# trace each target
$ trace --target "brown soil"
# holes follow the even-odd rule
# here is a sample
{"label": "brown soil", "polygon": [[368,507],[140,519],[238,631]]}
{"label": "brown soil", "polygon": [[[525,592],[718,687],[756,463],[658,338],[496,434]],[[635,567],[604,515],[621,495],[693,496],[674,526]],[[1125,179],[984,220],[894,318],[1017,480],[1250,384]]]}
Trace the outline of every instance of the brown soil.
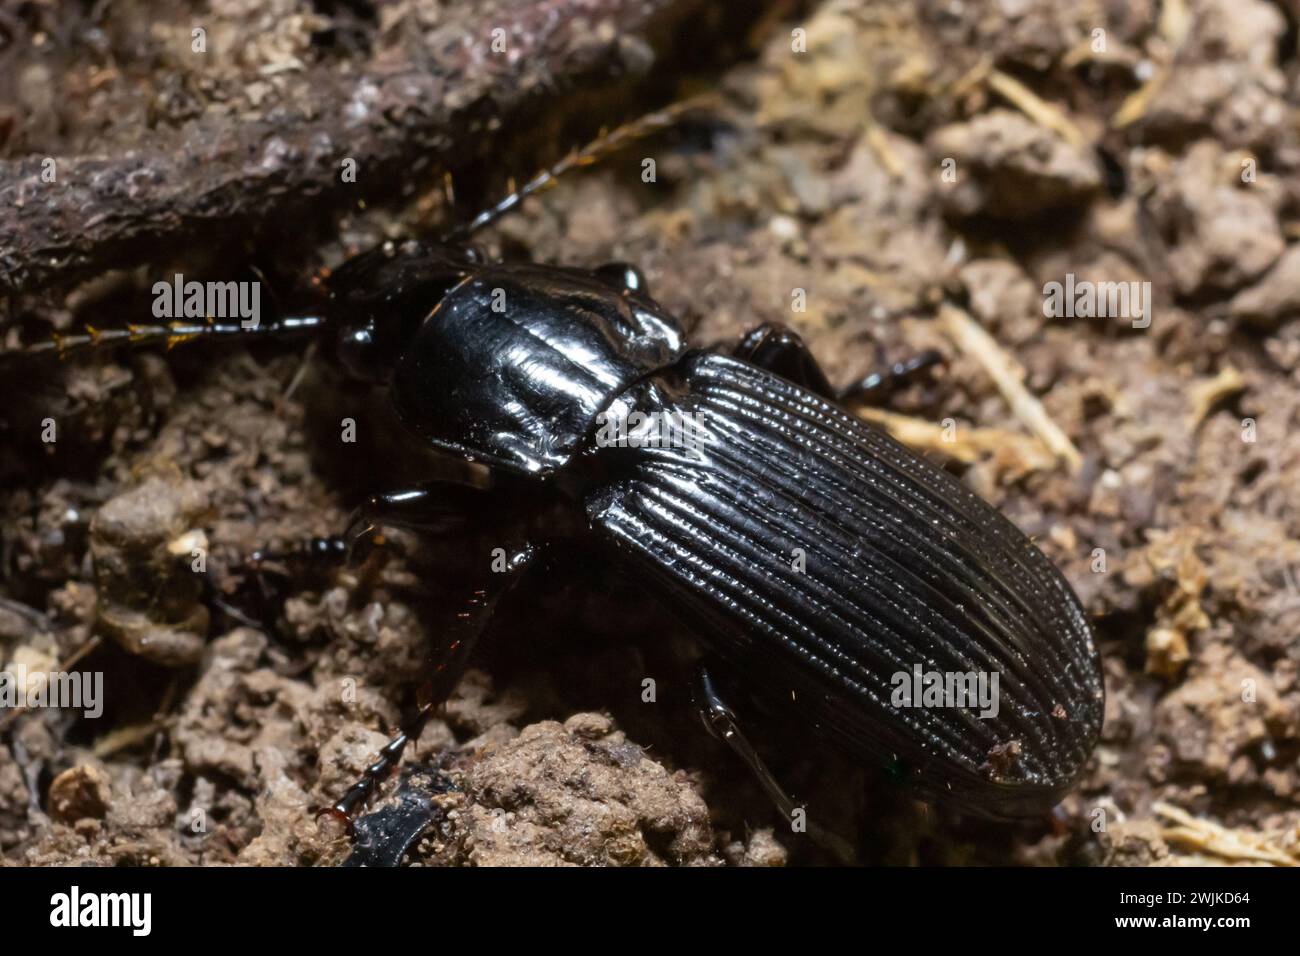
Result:
{"label": "brown soil", "polygon": [[[1096,621],[1109,695],[1103,741],[1079,786],[1050,819],[1009,826],[922,804],[871,768],[854,768],[774,727],[761,737],[780,778],[868,864],[1300,862],[1300,436],[1300,177],[1295,13],[1267,0],[993,4],[827,2],[806,13],[784,6],[753,30],[750,60],[666,91],[678,98],[710,85],[722,95],[711,117],[634,146],[529,203],[481,239],[492,254],[579,265],[633,261],[701,344],[729,339],[763,320],[792,323],[840,384],[933,346],[949,359],[941,374],[894,397],[887,422],[1009,514],[1063,569]],[[363,493],[405,483],[419,468],[379,404],[341,386],[315,352],[275,343],[114,353],[5,376],[0,663],[49,670],[98,635],[102,643],[76,665],[105,675],[106,711],[95,721],[52,710],[21,715],[0,738],[0,860],[21,864],[309,864],[337,862],[346,849],[319,831],[306,808],[339,795],[388,738],[420,675],[428,636],[451,606],[435,584],[449,559],[407,540],[382,567],[273,579],[279,621],[269,634],[213,615],[189,563],[196,546],[225,598],[247,603],[255,584],[240,563],[252,550],[338,532]],[[444,816],[410,857],[428,864],[773,864],[835,860],[782,821],[738,761],[702,734],[685,695],[692,645],[635,586],[575,559],[505,607],[481,661],[419,741],[415,763],[441,756],[456,788],[436,798]],[[176,127],[204,111],[255,109],[298,94],[292,61],[346,68],[370,49],[321,39],[331,25],[378,38],[400,10],[438,22],[437,6],[412,0],[358,22],[338,3],[213,3],[209,34],[258,37],[238,55],[203,64],[158,53],[190,28],[184,3],[166,14],[122,3],[104,28],[33,5],[1,50],[12,95],[0,115],[8,156],[128,150],[144,102]],[[434,175],[406,203],[352,209],[318,243],[311,229],[222,234],[62,291],[9,298],[7,346],[84,324],[115,326],[148,314],[148,289],[158,277],[257,267],[287,303],[310,299],[312,273],[389,236],[428,229],[448,212]],[[457,181],[463,210],[573,139],[576,93]],[[1095,282],[1150,281],[1152,319],[1044,316],[1045,285],[1070,275]],[[1001,387],[961,334],[972,319],[1011,363]],[[663,103],[663,77],[654,93],[627,94],[615,115],[630,117]],[[55,446],[31,440],[47,417],[59,423]],[[337,421],[356,418],[359,442],[340,444]],[[642,181],[643,158],[656,160],[656,182]],[[1007,398],[1038,398],[1042,416]]]}

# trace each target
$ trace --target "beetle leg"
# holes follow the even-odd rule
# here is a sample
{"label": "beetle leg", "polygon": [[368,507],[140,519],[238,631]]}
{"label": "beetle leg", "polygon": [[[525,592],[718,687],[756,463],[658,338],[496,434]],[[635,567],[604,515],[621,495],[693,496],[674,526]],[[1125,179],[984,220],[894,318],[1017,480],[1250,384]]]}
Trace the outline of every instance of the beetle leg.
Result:
{"label": "beetle leg", "polygon": [[283,549],[277,550],[259,548],[251,553],[245,563],[249,566],[256,568],[267,562],[302,564],[307,565],[325,567],[338,562],[347,555],[347,540],[342,536],[335,535],[324,537],[314,537],[297,542]]}
{"label": "beetle leg", "polygon": [[871,374],[841,390],[837,396],[839,400],[874,404],[882,401],[899,388],[908,384],[930,369],[943,364],[945,360],[941,353],[933,349],[928,349],[908,359],[898,362]]}
{"label": "beetle leg", "polygon": [[376,760],[367,767],[361,779],[350,787],[341,798],[329,807],[314,808],[316,818],[329,817],[341,823],[350,837],[353,833],[353,819],[361,806],[368,802],[380,783],[387,778],[400,762],[403,752],[410,741],[418,738],[434,708],[434,704],[428,703],[421,706],[414,717],[403,725],[400,731],[380,751]]}
{"label": "beetle leg", "polygon": [[289,593],[295,573],[322,573],[346,563],[354,567],[364,562],[374,548],[383,545],[382,527],[402,527],[434,537],[447,536],[473,527],[473,516],[483,514],[486,491],[455,482],[432,482],[415,488],[372,495],[354,511],[345,534],[305,539],[277,549],[258,548],[239,567],[252,580],[260,610],[252,613],[225,599],[206,578],[208,604],[240,624],[276,634],[275,615]]}
{"label": "beetle leg", "polygon": [[838,396],[813,354],[798,333],[786,326],[776,323],[766,323],[753,329],[745,335],[733,350],[734,356],[779,375],[825,398],[836,400]]}
{"label": "beetle leg", "polygon": [[748,766],[783,815],[789,817],[796,808],[795,801],[786,793],[740,728],[736,714],[719,695],[714,680],[708,669],[702,666],[697,670],[695,688],[695,702],[706,730],[715,738],[727,744]]}
{"label": "beetle leg", "polygon": [[748,332],[732,352],[735,356],[781,376],[825,398],[839,402],[879,402],[929,369],[944,362],[938,351],[932,349],[873,373],[843,389],[834,388],[805,342],[793,329],[777,323],[766,323]]}
{"label": "beetle leg", "polygon": [[407,529],[438,537],[465,530],[473,525],[474,515],[483,513],[487,492],[471,486],[450,482],[434,482],[414,488],[373,495],[354,511],[348,528],[342,538],[348,563],[354,565],[363,560],[369,549],[383,542],[381,529],[386,526]]}
{"label": "beetle leg", "polygon": [[360,807],[369,801],[379,786],[397,767],[408,744],[418,738],[429,718],[450,693],[462,673],[477,642],[490,620],[500,598],[510,590],[537,556],[538,549],[528,543],[520,547],[507,549],[509,555],[500,571],[488,571],[481,587],[475,589],[443,634],[434,655],[435,661],[430,678],[420,689],[418,710],[413,717],[402,725],[400,731],[379,753],[378,757],[365,771],[361,779],[350,787],[332,806],[314,810],[317,817],[327,816],[337,820],[352,834],[352,821]]}
{"label": "beetle leg", "polygon": [[[785,790],[741,729],[736,713],[720,696],[713,678],[706,667],[702,666],[697,670],[695,686],[695,702],[705,727],[712,736],[726,744],[744,761],[783,817],[790,821],[802,807]],[[813,822],[805,821],[808,834],[818,843],[847,863],[854,859],[854,851],[847,841]]]}
{"label": "beetle leg", "polygon": [[437,536],[468,527],[471,508],[482,507],[483,491],[461,484],[445,482],[428,484],[414,488],[372,495],[353,512],[345,534],[305,539],[281,549],[258,549],[252,552],[244,563],[249,569],[260,570],[267,562],[286,563],[305,568],[324,568],[344,563],[357,564],[371,547],[382,543],[382,526],[405,528]]}
{"label": "beetle leg", "polygon": [[537,560],[541,549],[530,543],[504,548],[500,568],[486,571],[481,584],[468,597],[454,624],[444,633],[435,656],[436,662],[429,683],[422,690],[422,694],[435,703],[440,703],[450,694],[468,661],[478,639],[486,629],[500,599],[511,590]]}

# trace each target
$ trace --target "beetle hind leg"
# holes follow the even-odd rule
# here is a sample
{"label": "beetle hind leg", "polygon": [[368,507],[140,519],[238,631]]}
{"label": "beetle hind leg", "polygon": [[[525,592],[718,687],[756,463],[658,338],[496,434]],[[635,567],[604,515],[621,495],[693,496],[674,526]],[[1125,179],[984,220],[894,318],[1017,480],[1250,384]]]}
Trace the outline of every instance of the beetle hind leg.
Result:
{"label": "beetle hind leg", "polygon": [[[727,745],[748,767],[782,816],[793,821],[804,809],[782,786],[743,731],[736,713],[723,699],[712,676],[706,667],[701,666],[696,673],[694,699],[705,727],[709,734]],[[805,818],[806,831],[813,840],[846,863],[851,863],[856,855],[849,843],[834,833]]]}

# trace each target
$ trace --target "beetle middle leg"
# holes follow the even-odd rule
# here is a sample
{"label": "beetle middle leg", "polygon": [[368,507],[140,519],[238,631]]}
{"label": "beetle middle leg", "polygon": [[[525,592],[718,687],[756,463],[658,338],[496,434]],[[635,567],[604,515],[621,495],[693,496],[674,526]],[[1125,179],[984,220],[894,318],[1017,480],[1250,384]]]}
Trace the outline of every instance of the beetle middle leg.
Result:
{"label": "beetle middle leg", "polygon": [[[418,692],[416,713],[405,723],[358,780],[332,805],[317,812],[340,821],[350,832],[352,819],[399,763],[408,744],[418,738],[429,718],[454,688],[495,611],[498,602],[514,586],[538,556],[538,548],[506,532],[500,562],[484,562],[450,624],[442,630],[431,656],[429,676]],[[345,537],[349,554],[355,557],[359,548],[373,544],[383,526],[401,527],[436,537],[451,538],[468,529],[490,504],[491,492],[451,483],[436,483],[415,489],[372,496],[355,514]],[[502,536],[499,526],[494,538]]]}
{"label": "beetle middle leg", "polygon": [[472,590],[451,624],[444,632],[435,653],[430,677],[420,689],[417,711],[379,753],[376,760],[367,767],[361,779],[354,783],[331,807],[317,809],[317,816],[332,816],[350,832],[354,815],[374,794],[379,784],[389,776],[400,762],[407,745],[418,738],[429,718],[450,693],[462,673],[477,642],[494,614],[498,600],[512,588],[536,557],[537,549],[530,545],[512,548],[502,571],[485,570],[481,586]]}
{"label": "beetle middle leg", "polygon": [[[440,481],[402,490],[374,494],[354,511],[345,534],[311,539],[278,551],[257,551],[249,563],[298,558],[318,565],[360,564],[372,548],[383,545],[383,528],[403,528],[432,540],[463,541],[468,534],[475,542],[502,541],[500,561],[484,561],[480,572],[474,575],[450,624],[442,629],[431,655],[429,675],[417,692],[417,709],[351,787],[332,805],[317,809],[317,815],[333,817],[351,833],[353,817],[397,766],[410,742],[418,738],[429,718],[454,688],[501,597],[509,591],[535,559],[538,550],[521,538],[510,502],[495,497],[492,492],[459,483]],[[484,530],[484,513],[498,516]]]}
{"label": "beetle middle leg", "polygon": [[944,362],[939,351],[931,349],[872,373],[842,389],[837,389],[832,385],[804,340],[792,328],[776,323],[765,323],[748,332],[732,351],[734,355],[777,374],[818,395],[836,402],[854,401],[881,402],[900,387],[909,383],[931,368]]}

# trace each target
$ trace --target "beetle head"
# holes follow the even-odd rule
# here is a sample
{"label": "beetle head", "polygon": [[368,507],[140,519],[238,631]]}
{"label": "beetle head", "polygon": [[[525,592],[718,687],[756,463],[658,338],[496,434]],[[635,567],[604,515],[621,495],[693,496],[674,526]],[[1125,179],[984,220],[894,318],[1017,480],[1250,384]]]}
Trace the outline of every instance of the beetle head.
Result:
{"label": "beetle head", "polygon": [[334,344],[336,360],[351,377],[378,384],[386,381],[401,354],[425,317],[438,307],[446,293],[469,276],[484,259],[473,247],[406,241],[386,243],[374,250],[349,260],[331,279],[331,309],[337,331]]}

